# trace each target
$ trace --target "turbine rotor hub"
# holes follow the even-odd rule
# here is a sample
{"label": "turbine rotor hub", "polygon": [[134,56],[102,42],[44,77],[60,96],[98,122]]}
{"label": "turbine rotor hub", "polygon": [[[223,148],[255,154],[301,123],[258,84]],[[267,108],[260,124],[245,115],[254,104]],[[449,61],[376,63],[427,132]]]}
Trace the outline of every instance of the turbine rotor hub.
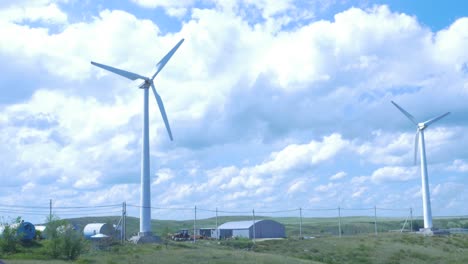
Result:
{"label": "turbine rotor hub", "polygon": [[148,89],[150,86],[151,85],[151,81],[149,79],[145,79],[143,83],[141,83],[138,87],[141,89]]}

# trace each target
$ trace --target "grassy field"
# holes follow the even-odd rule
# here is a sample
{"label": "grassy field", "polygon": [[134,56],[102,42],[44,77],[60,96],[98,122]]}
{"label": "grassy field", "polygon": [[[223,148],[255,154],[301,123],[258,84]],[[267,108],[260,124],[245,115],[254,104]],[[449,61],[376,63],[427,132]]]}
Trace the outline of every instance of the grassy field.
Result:
{"label": "grassy field", "polygon": [[[257,241],[254,245],[252,241],[244,240],[218,241],[178,242],[171,242],[167,245],[136,245],[130,244],[118,245],[99,250],[91,249],[83,255],[75,263],[216,263],[370,263],[468,263],[468,235],[458,235],[426,237],[414,234],[386,233],[376,237],[372,236],[324,237],[304,240],[292,239]],[[71,263],[68,261],[61,261],[41,260],[40,247],[28,252],[1,259],[6,263]]]}

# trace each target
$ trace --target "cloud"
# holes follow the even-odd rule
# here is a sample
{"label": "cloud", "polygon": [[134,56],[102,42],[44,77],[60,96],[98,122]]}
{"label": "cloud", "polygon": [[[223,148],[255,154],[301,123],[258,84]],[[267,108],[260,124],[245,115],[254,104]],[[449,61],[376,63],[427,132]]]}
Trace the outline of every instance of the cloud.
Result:
{"label": "cloud", "polygon": [[342,171],[339,172],[335,174],[330,177],[330,180],[339,180],[347,176],[347,173]]}
{"label": "cloud", "polygon": [[[136,50],[144,50],[149,54],[162,54],[163,50],[156,51],[154,44],[159,32],[158,26],[147,20],[138,20],[134,15],[121,11],[114,11],[104,10],[90,23],[79,23],[67,25],[59,34],[51,34],[47,28],[40,27],[32,28],[26,25],[20,25],[13,23],[7,23],[0,29],[0,33],[9,39],[8,45],[0,45],[0,54],[14,55],[15,57],[27,59],[31,63],[44,67],[50,74],[72,80],[81,80],[88,79],[92,72],[99,72],[89,65],[91,60],[100,61],[118,67],[126,68],[130,66],[136,71],[141,72],[141,60],[137,54]],[[121,61],[116,61],[116,58],[127,58],[125,65],[121,65]],[[150,58],[153,65],[155,58]],[[122,39],[122,35],[128,36]],[[138,38],[138,42],[132,41]]]}
{"label": "cloud", "polygon": [[337,186],[337,185],[333,183],[329,183],[325,185],[320,185],[315,188],[314,190],[318,192],[327,192],[331,190]]}
{"label": "cloud", "polygon": [[382,183],[390,181],[406,181],[417,178],[416,174],[417,170],[416,168],[400,167],[393,167],[388,166],[377,169],[373,172],[371,176],[371,180],[376,183]]}
{"label": "cloud", "polygon": [[[7,186],[32,191],[51,184],[57,189],[46,189],[70,204],[79,196],[84,205],[87,198],[95,203],[125,199],[138,201],[141,91],[126,80],[91,66],[88,61],[93,60],[144,74],[182,37],[186,40],[155,82],[163,98],[176,141],[169,143],[155,103],[151,104],[151,127],[153,184],[159,186],[152,198],[166,205],[202,203],[207,206],[220,203],[231,208],[253,205],[252,201],[268,201],[280,207],[312,201],[336,206],[340,198],[350,198],[349,205],[361,205],[383,198],[397,206],[405,199],[386,189],[383,183],[396,182],[402,185],[397,192],[409,190],[418,173],[408,165],[412,163],[414,128],[388,101],[395,100],[423,120],[445,111],[452,111],[452,115],[428,129],[426,136],[429,165],[450,164],[452,171],[464,172],[464,147],[468,141],[466,123],[468,93],[462,88],[468,81],[464,71],[467,19],[460,19],[442,31],[434,32],[419,23],[417,17],[395,12],[383,5],[368,9],[352,8],[336,14],[332,20],[313,20],[315,10],[303,15],[297,2],[292,1],[270,4],[265,1],[216,2],[216,7],[201,7],[194,2],[140,1],[141,5],[160,7],[178,16],[190,11],[178,32],[161,33],[157,23],[122,10],[103,10],[88,21],[72,23],[58,12],[50,14],[62,26],[58,32],[50,31],[44,9],[35,17],[28,12],[2,19],[0,33],[11,41],[0,45],[0,59],[8,58],[8,67],[27,73],[32,93],[0,107],[0,163]],[[62,4],[44,0],[41,9],[55,4],[59,12]],[[12,190],[2,198],[13,202],[17,198]],[[456,172],[450,180],[456,184],[464,181]],[[314,196],[308,190],[320,192],[323,197]],[[353,185],[350,189],[338,189],[347,184]],[[119,199],[118,192],[130,192]],[[19,86],[15,81],[4,87]],[[31,20],[42,22],[32,27]],[[14,180],[6,175],[19,175]],[[24,80],[23,75],[14,78]]]}
{"label": "cloud", "polygon": [[66,24],[68,20],[67,14],[61,10],[55,2],[59,2],[61,1],[42,0],[37,1],[17,1],[13,2],[5,8],[0,7],[0,21],[15,22],[15,23],[30,22],[41,22],[51,24]]}
{"label": "cloud", "polygon": [[358,190],[352,193],[351,197],[354,198],[358,198],[362,196],[368,189],[367,187],[362,187],[358,188]]}
{"label": "cloud", "polygon": [[304,178],[300,178],[293,181],[289,186],[287,190],[287,193],[290,194],[298,192],[305,192],[308,188],[308,182],[309,180]]}
{"label": "cloud", "polygon": [[156,185],[160,184],[164,182],[166,182],[174,178],[174,176],[173,172],[169,169],[160,169],[156,174],[157,177],[156,180],[153,181],[152,185]]}
{"label": "cloud", "polygon": [[452,171],[461,172],[468,172],[468,162],[464,160],[457,159],[453,161],[452,165],[448,167],[448,170]]}
{"label": "cloud", "polygon": [[172,1],[170,0],[133,0],[131,1],[143,7],[151,8],[162,7],[168,8],[175,7],[188,7],[193,5],[195,1],[193,0]]}

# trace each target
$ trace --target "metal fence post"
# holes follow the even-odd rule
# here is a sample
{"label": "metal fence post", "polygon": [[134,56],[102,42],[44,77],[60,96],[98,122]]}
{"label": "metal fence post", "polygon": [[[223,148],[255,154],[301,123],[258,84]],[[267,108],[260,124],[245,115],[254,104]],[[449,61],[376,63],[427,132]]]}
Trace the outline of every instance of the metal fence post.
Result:
{"label": "metal fence post", "polygon": [[255,212],[253,208],[252,212],[253,220],[253,243],[255,243],[256,234],[255,223]]}
{"label": "metal fence post", "polygon": [[378,233],[377,230],[377,209],[375,205],[374,208],[374,220],[375,232],[376,237]]}
{"label": "metal fence post", "polygon": [[342,234],[341,225],[341,209],[339,205],[338,210],[338,226],[339,236],[341,239]]}
{"label": "metal fence post", "polygon": [[197,208],[195,205],[194,210],[194,224],[193,231],[194,229],[193,234],[193,241],[195,244],[196,240],[196,228],[197,212]]}
{"label": "metal fence post", "polygon": [[299,208],[300,215],[299,230],[299,237],[301,240],[302,236],[302,208]]}
{"label": "metal fence post", "polygon": [[413,211],[411,207],[410,209],[410,224],[411,232],[413,232]]}
{"label": "metal fence post", "polygon": [[219,240],[219,236],[218,221],[218,209],[216,206],[216,239]]}

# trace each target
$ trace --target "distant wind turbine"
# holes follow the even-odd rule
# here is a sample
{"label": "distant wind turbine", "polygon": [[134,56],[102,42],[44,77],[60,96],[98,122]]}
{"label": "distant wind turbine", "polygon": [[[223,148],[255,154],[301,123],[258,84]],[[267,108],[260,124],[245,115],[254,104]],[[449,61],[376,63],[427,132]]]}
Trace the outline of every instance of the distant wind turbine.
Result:
{"label": "distant wind turbine", "polygon": [[432,215],[430,202],[430,198],[428,177],[425,150],[424,131],[428,126],[437,121],[451,113],[449,112],[445,113],[437,117],[431,119],[424,122],[418,123],[413,116],[406,111],[401,107],[394,102],[392,100],[391,103],[399,109],[411,122],[417,126],[416,136],[415,141],[414,162],[416,165],[417,159],[418,145],[419,143],[421,173],[422,183],[423,212],[424,222],[424,229],[428,230],[432,230],[433,226],[432,221]]}
{"label": "distant wind turbine", "polygon": [[163,102],[156,90],[153,81],[185,39],[181,39],[156,65],[156,71],[150,78],[134,73],[91,61],[91,64],[119,75],[134,81],[138,79],[144,80],[138,87],[144,91],[143,106],[143,139],[142,150],[141,173],[140,215],[140,230],[138,235],[138,239],[143,242],[152,240],[151,225],[150,174],[149,134],[149,112],[148,101],[149,87],[151,87],[155,97],[171,142],[173,139]]}

